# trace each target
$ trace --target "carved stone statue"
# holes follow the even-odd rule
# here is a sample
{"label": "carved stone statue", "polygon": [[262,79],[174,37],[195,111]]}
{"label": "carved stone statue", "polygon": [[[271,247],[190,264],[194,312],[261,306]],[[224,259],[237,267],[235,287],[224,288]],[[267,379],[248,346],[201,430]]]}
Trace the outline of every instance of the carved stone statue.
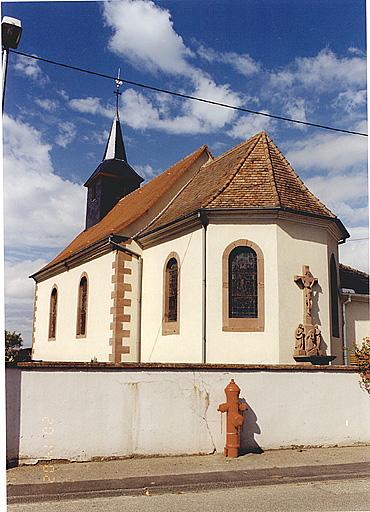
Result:
{"label": "carved stone statue", "polygon": [[294,280],[298,284],[303,287],[304,291],[304,324],[312,324],[312,313],[313,291],[313,286],[318,283],[318,279],[313,277],[313,276],[309,269],[309,266],[303,265],[303,271],[301,276],[295,276]]}
{"label": "carved stone statue", "polygon": [[307,355],[312,356],[316,356],[321,355],[320,349],[321,339],[321,333],[320,329],[318,325],[316,325],[307,333],[306,340],[306,349]]}
{"label": "carved stone statue", "polygon": [[295,332],[295,346],[293,356],[299,361],[301,357],[320,356],[325,356],[325,352],[320,351],[322,337],[319,325],[314,325],[312,321],[313,288],[318,283],[318,279],[313,276],[309,269],[309,266],[304,265],[302,269],[302,276],[295,276],[294,281],[300,286],[304,293],[303,314],[303,323],[299,324]]}
{"label": "carved stone statue", "polygon": [[295,355],[300,355],[305,354],[305,337],[304,328],[303,324],[299,324],[299,325],[295,332],[295,337],[296,341],[295,348]]}

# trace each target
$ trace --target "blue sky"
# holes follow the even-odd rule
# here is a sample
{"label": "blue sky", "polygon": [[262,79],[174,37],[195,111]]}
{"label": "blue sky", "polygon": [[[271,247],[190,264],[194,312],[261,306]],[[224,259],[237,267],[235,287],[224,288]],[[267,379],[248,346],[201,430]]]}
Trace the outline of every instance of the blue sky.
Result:
{"label": "blue sky", "polygon": [[[325,2],[314,0],[170,0],[164,1],[118,0],[110,2],[15,2],[2,4],[2,14],[22,19],[23,30],[20,51],[113,75],[120,66],[123,78],[249,108],[367,133],[366,106],[365,5],[362,0],[333,0]],[[7,328],[21,331],[28,342],[30,337],[33,302],[33,282],[26,277],[47,262],[84,228],[85,196],[84,182],[101,161],[114,110],[114,82],[12,55],[10,59],[4,121],[4,163],[6,268],[5,275]],[[216,156],[263,129],[267,131],[305,182],[342,220],[354,239],[368,237],[367,186],[367,138],[329,132],[179,99],[124,85],[122,89],[121,116],[129,163],[148,180],[205,142]],[[368,271],[367,240],[346,243],[341,249],[342,262]]]}

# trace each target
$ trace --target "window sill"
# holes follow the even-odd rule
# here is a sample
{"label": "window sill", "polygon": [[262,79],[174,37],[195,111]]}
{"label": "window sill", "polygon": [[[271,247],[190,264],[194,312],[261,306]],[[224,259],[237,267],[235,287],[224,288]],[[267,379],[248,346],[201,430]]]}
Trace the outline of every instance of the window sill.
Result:
{"label": "window sill", "polygon": [[254,319],[246,318],[229,318],[224,320],[222,330],[226,332],[264,332],[264,326],[263,319],[259,318],[252,318]]}
{"label": "window sill", "polygon": [[179,334],[180,330],[179,329],[179,322],[177,321],[175,322],[163,322],[162,327],[162,335],[174,335]]}

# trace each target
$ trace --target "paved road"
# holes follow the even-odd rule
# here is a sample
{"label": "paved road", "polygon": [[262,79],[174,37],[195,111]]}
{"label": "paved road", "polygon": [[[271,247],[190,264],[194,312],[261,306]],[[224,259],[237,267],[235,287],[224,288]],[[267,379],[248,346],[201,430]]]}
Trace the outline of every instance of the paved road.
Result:
{"label": "paved road", "polygon": [[119,496],[107,498],[98,498],[60,501],[60,502],[29,503],[9,505],[8,512],[93,512],[97,511],[112,512],[124,511],[129,512],[183,512],[187,511],[218,512],[223,512],[232,510],[260,512],[271,511],[277,512],[334,511],[370,511],[370,477],[360,479],[320,481],[309,483],[297,483],[236,488],[228,488],[215,490],[154,495],[128,496]]}

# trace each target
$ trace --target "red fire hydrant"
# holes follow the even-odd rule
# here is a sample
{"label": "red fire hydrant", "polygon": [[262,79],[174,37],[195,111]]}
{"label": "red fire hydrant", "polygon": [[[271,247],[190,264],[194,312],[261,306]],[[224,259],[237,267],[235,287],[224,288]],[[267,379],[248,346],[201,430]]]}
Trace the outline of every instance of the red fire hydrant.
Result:
{"label": "red fire hydrant", "polygon": [[239,397],[240,389],[232,378],[230,382],[225,388],[226,402],[219,405],[218,410],[222,413],[227,411],[226,432],[226,445],[224,449],[224,456],[234,458],[238,457],[238,449],[240,446],[240,430],[244,420],[243,413],[247,408],[247,404],[239,401]]}

